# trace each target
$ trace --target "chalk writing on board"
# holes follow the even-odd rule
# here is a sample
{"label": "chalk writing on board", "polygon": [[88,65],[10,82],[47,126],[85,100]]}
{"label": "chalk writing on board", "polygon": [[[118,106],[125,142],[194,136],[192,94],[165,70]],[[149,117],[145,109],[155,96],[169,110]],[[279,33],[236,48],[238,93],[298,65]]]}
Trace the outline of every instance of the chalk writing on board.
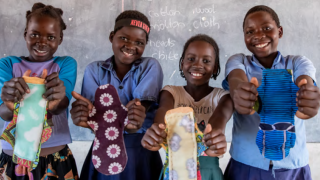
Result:
{"label": "chalk writing on board", "polygon": [[153,53],[152,56],[152,57],[157,59],[160,60],[167,60],[174,61],[178,59],[179,58],[179,54],[172,51],[164,51],[160,50],[158,51]]}
{"label": "chalk writing on board", "polygon": [[193,14],[197,13],[198,14],[211,14],[215,13],[214,5],[211,6],[213,7],[205,8],[197,8],[193,9]]}
{"label": "chalk writing on board", "polygon": [[151,24],[152,29],[159,31],[167,29],[183,28],[185,27],[185,24],[182,22],[178,22],[180,21],[173,20],[170,18],[168,19],[167,19],[160,23],[157,23]]}
{"label": "chalk writing on board", "polygon": [[220,28],[220,24],[215,21],[215,17],[213,16],[208,18],[204,17],[200,17],[194,21],[193,22],[193,26],[195,29],[202,28],[208,28],[217,27],[218,29]]}
{"label": "chalk writing on board", "polygon": [[167,6],[163,8],[162,9],[161,7],[159,12],[151,11],[148,12],[149,16],[152,17],[168,16],[172,16],[181,15],[180,11],[172,9],[169,9],[169,11]]}
{"label": "chalk writing on board", "polygon": [[148,45],[152,47],[171,47],[175,46],[176,41],[170,38],[167,38],[169,39],[165,41],[157,40],[149,40],[149,41]]}

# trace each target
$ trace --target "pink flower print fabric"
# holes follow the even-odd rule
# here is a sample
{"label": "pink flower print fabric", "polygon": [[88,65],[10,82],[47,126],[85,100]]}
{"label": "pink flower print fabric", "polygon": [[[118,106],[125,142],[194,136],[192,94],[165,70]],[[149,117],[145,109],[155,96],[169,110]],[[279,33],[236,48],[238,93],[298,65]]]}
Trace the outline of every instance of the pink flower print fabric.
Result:
{"label": "pink flower print fabric", "polygon": [[96,91],[95,96],[95,103],[93,108],[89,114],[89,119],[88,123],[91,128],[95,133],[95,137],[93,146],[92,151],[92,161],[96,169],[101,173],[107,175],[112,175],[121,173],[124,169],[127,163],[127,155],[124,143],[123,136],[124,127],[128,122],[127,113],[127,109],[121,103],[117,92],[115,88],[111,85],[107,84],[99,87]]}

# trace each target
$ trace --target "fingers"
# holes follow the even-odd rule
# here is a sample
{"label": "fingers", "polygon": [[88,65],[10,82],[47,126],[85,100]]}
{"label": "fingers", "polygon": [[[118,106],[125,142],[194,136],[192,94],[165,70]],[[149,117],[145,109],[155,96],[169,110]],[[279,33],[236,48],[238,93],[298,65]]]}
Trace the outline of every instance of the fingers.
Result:
{"label": "fingers", "polygon": [[19,77],[20,78],[14,78],[9,81],[5,82],[2,88],[1,97],[2,100],[4,101],[17,102],[23,99],[23,97],[25,94],[30,92],[28,85],[25,82],[23,78]]}
{"label": "fingers", "polygon": [[256,85],[258,84],[256,78],[252,78],[252,80],[250,80],[254,83],[241,83],[234,91],[232,99],[233,99],[235,109],[236,109],[238,113],[243,114],[249,114],[253,111],[253,107],[256,100],[257,100],[257,96],[258,94]]}
{"label": "fingers", "polygon": [[[130,107],[129,105],[128,112],[128,120],[131,122],[125,127],[128,129],[134,128],[134,129],[138,128],[139,129],[142,125],[146,116],[145,111],[145,107],[140,104],[141,105],[136,105],[140,103],[140,102],[135,101]],[[131,102],[132,102],[131,100],[128,104]],[[131,126],[132,125],[134,126]]]}
{"label": "fingers", "polygon": [[47,69],[43,69],[43,71],[41,75],[42,80],[43,79],[46,79],[47,75],[48,74]]}
{"label": "fingers", "polygon": [[165,128],[166,127],[162,124],[160,124],[154,123],[147,131],[144,136],[141,142],[142,146],[147,149],[154,151],[158,150],[161,148],[160,143],[161,145],[166,137]]}
{"label": "fingers", "polygon": [[72,103],[72,109],[70,111],[71,117],[73,121],[74,124],[78,126],[85,127],[89,127],[89,125],[87,123],[89,115],[89,113],[88,104],[84,101],[80,100],[76,100],[76,101]]}
{"label": "fingers", "polygon": [[25,76],[30,77],[31,71],[32,70],[28,70],[22,75]]}
{"label": "fingers", "polygon": [[295,115],[301,119],[308,119],[315,116],[318,112],[320,105],[320,92],[318,87],[311,85],[306,84],[306,79],[302,79],[298,84],[300,88],[296,95],[297,95],[296,101],[297,101],[296,105],[298,108],[298,110]]}
{"label": "fingers", "polygon": [[[89,110],[91,110],[93,108],[93,104],[87,99],[82,96],[76,92],[75,91],[71,91],[73,92],[71,93],[73,97],[77,100],[79,100],[84,101]],[[74,103],[77,102],[76,100]],[[81,103],[83,103],[82,101]],[[79,102],[80,104],[80,101]]]}

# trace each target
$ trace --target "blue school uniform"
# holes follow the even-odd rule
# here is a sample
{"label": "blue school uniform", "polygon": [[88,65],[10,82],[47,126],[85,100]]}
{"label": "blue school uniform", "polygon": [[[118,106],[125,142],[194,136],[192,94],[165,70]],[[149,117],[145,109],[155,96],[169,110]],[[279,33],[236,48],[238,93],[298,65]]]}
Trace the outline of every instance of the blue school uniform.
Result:
{"label": "blue school uniform", "polygon": [[[286,169],[288,173],[295,169],[302,168],[306,168],[306,173],[310,173],[310,169],[308,166],[308,161],[309,157],[307,148],[306,147],[306,138],[304,120],[300,119],[295,116],[295,123],[296,139],[295,146],[290,150],[290,154],[284,160],[270,162],[270,160],[263,157],[260,152],[256,143],[256,138],[260,121],[260,116],[256,113],[252,115],[241,115],[235,111],[233,115],[233,120],[232,143],[230,149],[230,153],[232,158],[225,173],[225,179],[253,179],[257,175],[257,179],[261,179],[259,173],[267,171],[267,172],[271,169],[275,170]],[[310,77],[315,81],[315,74],[316,70],[311,61],[303,56],[289,56],[283,57],[279,52],[273,63],[271,69],[292,69],[293,71],[294,80],[301,75],[306,75]],[[236,54],[227,60],[225,76],[227,77],[232,70],[239,69],[243,70],[246,74],[249,81],[252,77],[256,77],[261,85],[262,73],[263,69],[265,69],[254,56],[246,56],[243,54]],[[242,171],[237,171],[241,166],[248,166],[248,171],[252,168],[256,168],[262,171],[258,173],[249,173]],[[229,90],[229,86],[226,78],[222,83],[224,89]],[[247,175],[243,177],[235,172],[241,172],[247,174]],[[276,178],[277,176],[277,171],[273,171]],[[231,163],[234,161],[239,163]],[[292,176],[288,176],[289,180]]]}
{"label": "blue school uniform", "polygon": [[97,61],[92,63],[87,66],[84,75],[82,87],[82,95],[94,103],[94,97],[96,89],[101,85],[108,84],[112,84],[116,89],[119,95],[121,103],[125,105],[130,101],[136,98],[140,99],[142,101],[153,101],[153,103],[146,114],[146,117],[144,123],[137,133],[131,134],[124,132],[124,138],[128,159],[127,164],[123,172],[117,175],[107,176],[100,173],[94,168],[91,158],[92,147],[91,147],[84,163],[80,177],[80,179],[87,180],[122,180],[126,179],[135,180],[145,180],[156,179],[159,177],[162,167],[162,162],[158,151],[154,152],[143,148],[141,144],[141,139],[148,128],[152,125],[155,113],[159,93],[162,87],[163,77],[163,73],[160,64],[156,59],[144,57],[134,62],[130,71],[125,76],[121,82],[119,79],[113,66],[114,57],[111,57],[105,61]]}

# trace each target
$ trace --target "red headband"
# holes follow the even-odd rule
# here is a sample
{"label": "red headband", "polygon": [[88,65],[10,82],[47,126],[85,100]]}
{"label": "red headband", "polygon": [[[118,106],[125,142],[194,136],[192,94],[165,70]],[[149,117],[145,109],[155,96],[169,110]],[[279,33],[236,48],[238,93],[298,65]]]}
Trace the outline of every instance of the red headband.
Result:
{"label": "red headband", "polygon": [[120,27],[124,26],[128,26],[137,27],[145,31],[147,35],[149,34],[150,30],[149,26],[143,22],[139,20],[131,19],[122,19],[118,21],[117,21],[115,25],[114,30],[115,30]]}

